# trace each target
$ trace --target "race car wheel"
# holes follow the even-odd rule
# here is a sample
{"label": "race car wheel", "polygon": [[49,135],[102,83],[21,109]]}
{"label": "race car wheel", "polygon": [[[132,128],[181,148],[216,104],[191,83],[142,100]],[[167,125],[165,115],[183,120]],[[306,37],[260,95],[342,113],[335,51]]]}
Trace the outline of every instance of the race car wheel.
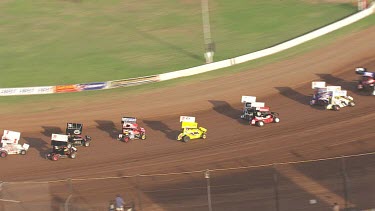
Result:
{"label": "race car wheel", "polygon": [[59,160],[59,156],[60,155],[56,154],[52,156],[52,160],[55,161]]}
{"label": "race car wheel", "polygon": [[334,111],[339,111],[340,110],[340,106],[336,105],[332,105],[334,106],[332,107]]}
{"label": "race car wheel", "polygon": [[84,142],[84,146],[87,147],[91,146],[90,145],[90,142]]}
{"label": "race car wheel", "polygon": [[353,102],[349,102],[349,104],[347,104],[351,107],[354,107],[355,105],[355,103]]}
{"label": "race car wheel", "polygon": [[256,124],[259,128],[260,127],[264,126],[264,122],[263,121],[260,121],[256,122]]}
{"label": "race car wheel", "polygon": [[71,153],[70,156],[70,158],[75,159],[77,155],[75,154],[77,153]]}
{"label": "race car wheel", "polygon": [[141,135],[141,140],[145,140],[146,139],[146,135],[144,134]]}
{"label": "race car wheel", "polygon": [[207,137],[208,136],[204,133],[203,135],[202,133],[202,139],[206,139]]}
{"label": "race car wheel", "polygon": [[7,157],[8,153],[5,151],[0,151],[0,157],[3,158]]}
{"label": "race car wheel", "polygon": [[185,143],[189,141],[190,141],[190,137],[189,136],[185,136],[184,135],[183,140]]}
{"label": "race car wheel", "polygon": [[21,150],[20,153],[22,155],[26,155],[26,150]]}
{"label": "race car wheel", "polygon": [[275,117],[273,121],[275,123],[279,123],[280,121],[281,120],[277,117]]}

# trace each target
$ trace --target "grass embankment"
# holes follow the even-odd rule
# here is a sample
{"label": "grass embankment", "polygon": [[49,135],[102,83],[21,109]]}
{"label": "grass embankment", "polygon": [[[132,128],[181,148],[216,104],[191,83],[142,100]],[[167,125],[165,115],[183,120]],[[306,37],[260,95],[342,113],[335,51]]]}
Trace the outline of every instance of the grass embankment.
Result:
{"label": "grass embankment", "polygon": [[[181,1],[159,0],[147,2],[133,0],[59,1],[40,0],[36,1],[20,0],[8,0],[0,3],[1,16],[0,23],[0,68],[1,72],[0,87],[19,87],[68,84],[111,80],[156,74],[204,64],[204,51],[200,1]],[[232,1],[216,0],[210,6],[210,13],[212,36],[216,44],[215,60],[222,60],[255,51],[287,40],[337,20],[354,12],[356,8],[349,4],[316,3],[312,4],[306,1],[286,0],[255,1],[241,0]]]}

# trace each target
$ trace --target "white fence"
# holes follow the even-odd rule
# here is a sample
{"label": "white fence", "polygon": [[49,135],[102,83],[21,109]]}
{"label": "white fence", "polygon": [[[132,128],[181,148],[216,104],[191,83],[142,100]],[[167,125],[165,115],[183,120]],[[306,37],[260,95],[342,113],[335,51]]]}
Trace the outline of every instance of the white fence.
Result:
{"label": "white fence", "polygon": [[[360,20],[374,13],[375,13],[375,2],[368,8],[339,21],[306,34],[275,46],[251,53],[233,58],[199,66],[181,70],[150,76],[141,77],[137,78],[123,79],[104,82],[97,82],[86,84],[78,84],[57,86],[41,87],[11,88],[0,88],[0,96],[28,95],[39,94],[64,93],[65,92],[78,92],[82,91],[106,89],[138,85],[162,81],[199,74],[224,68],[249,61],[250,61],[277,53],[296,46],[344,27]],[[93,87],[86,88],[91,85]]]}

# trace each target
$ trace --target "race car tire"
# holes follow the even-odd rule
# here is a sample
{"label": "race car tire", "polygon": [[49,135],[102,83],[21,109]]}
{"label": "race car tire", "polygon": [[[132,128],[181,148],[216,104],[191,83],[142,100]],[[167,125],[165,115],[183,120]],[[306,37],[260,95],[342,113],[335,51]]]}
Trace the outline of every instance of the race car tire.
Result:
{"label": "race car tire", "polygon": [[275,123],[279,123],[280,121],[281,120],[277,117],[275,117],[273,121]]}
{"label": "race car tire", "polygon": [[141,140],[145,140],[146,139],[146,135],[145,134],[141,134]]}
{"label": "race car tire", "polygon": [[354,102],[350,102],[347,104],[351,107],[354,107],[355,105],[355,103]]}
{"label": "race car tire", "polygon": [[75,154],[77,153],[71,153],[70,156],[70,158],[75,159],[77,155]]}
{"label": "race car tire", "polygon": [[7,157],[8,153],[5,151],[0,151],[0,157],[3,158]]}
{"label": "race car tire", "polygon": [[318,104],[319,106],[323,106],[326,105],[326,102],[322,100],[318,100]]}
{"label": "race car tire", "polygon": [[55,161],[59,160],[59,155],[56,154],[52,156],[52,160]]}
{"label": "race car tire", "polygon": [[90,142],[86,142],[88,141],[84,142],[84,146],[87,147],[91,146],[90,145]]}
{"label": "race car tire", "polygon": [[26,150],[21,150],[20,153],[22,155],[26,155]]}
{"label": "race car tire", "polygon": [[259,128],[260,127],[264,126],[264,122],[263,121],[260,121],[256,122],[256,124]]}
{"label": "race car tire", "polygon": [[336,105],[333,105],[332,107],[334,111],[339,111],[340,110],[340,106]]}
{"label": "race car tire", "polygon": [[183,142],[185,142],[185,143],[190,141],[190,137],[188,136],[184,136],[183,138]]}
{"label": "race car tire", "polygon": [[202,135],[202,139],[206,139],[207,137],[207,136],[204,132]]}

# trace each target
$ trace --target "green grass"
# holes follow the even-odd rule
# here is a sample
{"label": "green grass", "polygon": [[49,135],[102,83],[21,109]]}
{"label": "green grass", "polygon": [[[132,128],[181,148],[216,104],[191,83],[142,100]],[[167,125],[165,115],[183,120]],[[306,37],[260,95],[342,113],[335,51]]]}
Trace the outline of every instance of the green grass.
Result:
{"label": "green grass", "polygon": [[[264,65],[293,57],[325,46],[332,42],[338,38],[354,33],[375,25],[375,15],[372,15],[364,19],[351,25],[331,33],[327,35],[313,40],[288,50],[263,58],[237,65],[232,67],[221,69],[206,73],[189,77],[181,78],[168,81],[131,87],[97,91],[92,91],[76,93],[71,93],[51,95],[19,96],[2,97],[0,104],[0,114],[4,114],[18,112],[28,113],[32,112],[36,113],[41,111],[58,109],[60,106],[64,106],[64,101],[69,100],[69,101],[82,100],[94,101],[98,99],[103,100],[112,100],[117,98],[115,97],[126,97],[131,95],[149,91],[171,87],[177,84],[189,84],[199,80],[202,81],[231,74],[242,71],[244,71]],[[27,110],[18,108],[27,105],[32,105],[39,102],[43,105],[29,106]]]}
{"label": "green grass", "polygon": [[[146,2],[135,0],[83,0],[79,1],[69,0],[6,0],[0,2],[1,17],[0,22],[0,87],[17,87],[68,84],[110,80],[156,74],[204,64],[203,54],[204,50],[200,1],[189,1],[155,0]],[[255,51],[273,45],[300,35],[319,27],[335,21],[354,12],[356,8],[349,4],[334,4],[328,3],[310,4],[306,1],[288,0],[251,1],[245,0],[230,1],[226,0],[210,1],[212,36],[216,44],[215,60],[221,60]]]}

